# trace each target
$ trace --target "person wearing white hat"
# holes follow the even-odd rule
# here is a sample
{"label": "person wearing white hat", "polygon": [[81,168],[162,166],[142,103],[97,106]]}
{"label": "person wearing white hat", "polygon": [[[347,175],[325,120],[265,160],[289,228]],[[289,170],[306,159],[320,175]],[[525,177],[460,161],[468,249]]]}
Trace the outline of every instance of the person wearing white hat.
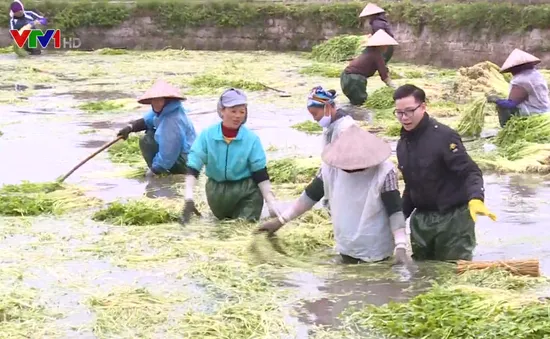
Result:
{"label": "person wearing white hat", "polygon": [[205,167],[205,174],[208,178],[205,189],[208,204],[214,215],[219,219],[244,219],[250,221],[259,221],[265,200],[271,216],[279,215],[276,205],[276,199],[271,187],[270,179],[267,170],[267,161],[265,152],[259,137],[244,125],[248,117],[247,98],[244,92],[238,89],[231,88],[223,92],[218,102],[218,114],[223,121],[213,125],[202,131],[192,147],[187,162],[188,172],[186,178],[185,205],[180,221],[183,224],[189,222],[193,213],[199,215],[194,202],[194,188],[200,172]]}
{"label": "person wearing white hat", "polygon": [[[397,262],[403,264],[409,261],[406,252],[407,242],[405,228],[405,220],[402,210],[402,203],[398,185],[397,169],[389,158],[391,154],[390,145],[356,125],[351,125],[343,131],[337,139],[325,147],[322,154],[322,179],[325,196],[329,198],[331,206],[331,219],[333,224],[336,249],[346,263],[374,262],[389,259],[394,253]],[[273,234],[284,225],[312,208],[315,203],[307,194],[303,194],[291,208],[282,213],[283,220],[275,219],[264,222],[257,231]]]}
{"label": "person wearing white hat", "polygon": [[350,101],[351,104],[358,106],[364,104],[368,97],[367,90],[367,79],[372,76],[377,72],[384,83],[388,86],[394,88],[396,87],[391,80],[388,69],[384,60],[383,53],[387,50],[388,46],[398,45],[397,41],[390,36],[383,30],[379,30],[367,40],[367,51],[363,53],[349,63],[342,73],[340,79],[342,91]]}
{"label": "person wearing white hat", "polygon": [[513,76],[510,85],[510,91],[507,99],[500,98],[497,96],[491,95],[487,97],[488,101],[496,104],[500,124],[503,128],[507,122],[511,117],[516,115],[523,116],[546,113],[550,112],[550,101],[548,93],[548,84],[544,77],[535,67],[541,60],[534,56],[519,49],[514,49],[501,67],[501,72],[504,73],[510,72]]}
{"label": "person wearing white hat", "polygon": [[[394,39],[394,35],[389,22],[388,21],[385,14],[385,10],[373,3],[368,3],[364,8],[358,17],[368,20],[371,30],[371,35],[376,33],[379,30],[383,30]],[[394,50],[394,46],[388,46],[387,50],[384,53],[384,59],[386,64],[388,63],[393,55]],[[368,50],[365,48],[364,53]]]}
{"label": "person wearing white hat", "polygon": [[146,175],[148,177],[160,174],[184,174],[188,171],[186,167],[187,155],[196,137],[196,132],[193,124],[187,116],[187,111],[181,102],[184,98],[180,93],[178,89],[160,78],[156,83],[137,100],[141,104],[151,105],[151,110],[140,119],[131,122],[119,131],[117,135],[127,139],[130,133],[135,132],[146,131],[145,135],[140,138],[139,145],[142,155],[149,168]]}

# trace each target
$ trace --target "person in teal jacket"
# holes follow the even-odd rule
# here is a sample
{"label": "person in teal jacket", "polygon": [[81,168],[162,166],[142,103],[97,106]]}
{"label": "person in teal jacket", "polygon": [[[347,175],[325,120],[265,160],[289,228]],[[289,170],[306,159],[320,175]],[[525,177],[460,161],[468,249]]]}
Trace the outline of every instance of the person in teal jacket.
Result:
{"label": "person in teal jacket", "polygon": [[147,131],[138,143],[143,157],[149,168],[147,172],[148,177],[160,174],[187,174],[187,156],[196,137],[196,132],[193,124],[187,116],[187,111],[180,101],[186,99],[179,94],[179,90],[163,80],[159,80],[137,101],[142,104],[151,104],[151,109],[143,118],[131,122],[118,132],[117,136],[121,136],[126,140],[131,132]]}
{"label": "person in teal jacket", "polygon": [[208,205],[215,216],[219,219],[244,219],[250,221],[259,221],[265,198],[271,216],[279,216],[276,206],[276,200],[271,188],[270,179],[266,168],[267,162],[266,155],[259,137],[244,125],[247,119],[247,97],[241,90],[231,88],[227,90],[222,94],[218,103],[218,114],[223,121],[204,129],[194,143],[189,154],[187,163],[188,173],[186,180],[185,206],[182,212],[181,223],[188,223],[193,213],[200,215],[195,206],[193,192],[200,171],[205,167],[205,173],[208,179],[205,187]]}

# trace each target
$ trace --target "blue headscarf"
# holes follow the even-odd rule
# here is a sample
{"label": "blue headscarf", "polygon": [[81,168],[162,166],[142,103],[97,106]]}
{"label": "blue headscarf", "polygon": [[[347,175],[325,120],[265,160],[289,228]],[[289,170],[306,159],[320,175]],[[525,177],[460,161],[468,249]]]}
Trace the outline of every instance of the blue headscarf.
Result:
{"label": "blue headscarf", "polygon": [[323,107],[326,103],[334,105],[334,100],[338,94],[334,94],[326,90],[322,86],[318,86],[313,88],[308,96],[307,107]]}

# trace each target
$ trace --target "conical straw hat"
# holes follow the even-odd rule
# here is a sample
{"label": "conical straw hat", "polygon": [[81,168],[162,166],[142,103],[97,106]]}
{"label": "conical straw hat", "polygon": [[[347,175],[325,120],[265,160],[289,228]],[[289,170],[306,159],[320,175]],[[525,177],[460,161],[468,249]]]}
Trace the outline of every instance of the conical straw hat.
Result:
{"label": "conical straw hat", "polygon": [[181,95],[179,90],[175,87],[165,81],[159,78],[149,90],[148,90],[138,99],[138,103],[145,104],[150,104],[152,99],[157,98],[169,98],[181,100],[185,100],[185,97]]}
{"label": "conical straw hat", "polygon": [[385,12],[385,10],[376,5],[372,3],[368,3],[364,8],[360,14],[359,17],[363,17],[370,16],[376,14]]}
{"label": "conical straw hat", "polygon": [[383,30],[381,29],[380,29],[369,38],[367,43],[366,46],[371,47],[377,46],[381,46],[398,45],[398,42]]}
{"label": "conical straw hat", "polygon": [[540,63],[541,60],[534,56],[519,49],[514,49],[508,57],[502,66],[500,71],[503,72],[511,68],[522,65],[530,63],[536,64]]}
{"label": "conical straw hat", "polygon": [[391,149],[390,145],[372,134],[355,125],[353,125],[343,131],[335,141],[326,146],[322,154],[322,159],[327,165],[344,170],[356,170],[369,168],[380,164],[389,158],[391,154]]}

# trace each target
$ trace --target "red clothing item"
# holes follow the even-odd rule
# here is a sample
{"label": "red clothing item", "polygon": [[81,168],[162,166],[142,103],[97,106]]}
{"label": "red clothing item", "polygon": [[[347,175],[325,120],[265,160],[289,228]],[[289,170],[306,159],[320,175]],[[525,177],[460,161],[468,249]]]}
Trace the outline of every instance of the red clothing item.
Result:
{"label": "red clothing item", "polygon": [[226,127],[222,124],[222,133],[224,137],[229,138],[234,138],[237,136],[238,132],[238,127],[237,129],[233,129]]}

